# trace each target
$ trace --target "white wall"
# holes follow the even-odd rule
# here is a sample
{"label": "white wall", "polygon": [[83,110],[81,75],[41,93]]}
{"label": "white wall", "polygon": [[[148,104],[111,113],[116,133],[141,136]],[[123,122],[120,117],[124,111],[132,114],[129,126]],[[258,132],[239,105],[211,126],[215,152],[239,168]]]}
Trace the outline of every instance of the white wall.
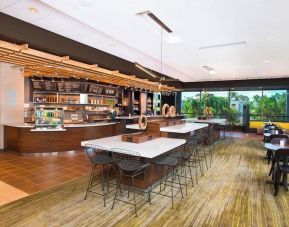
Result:
{"label": "white wall", "polygon": [[13,124],[24,123],[24,76],[22,70],[19,68],[15,68],[11,67],[12,65],[4,63],[0,63],[0,149],[3,149],[4,144],[3,143],[3,124]]}

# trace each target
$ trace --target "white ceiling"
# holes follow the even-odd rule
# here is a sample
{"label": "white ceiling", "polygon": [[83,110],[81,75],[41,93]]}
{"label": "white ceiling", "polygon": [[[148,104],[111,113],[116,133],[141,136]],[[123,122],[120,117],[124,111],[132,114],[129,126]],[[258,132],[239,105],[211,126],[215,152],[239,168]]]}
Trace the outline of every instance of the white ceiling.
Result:
{"label": "white ceiling", "polygon": [[[283,0],[157,0],[40,0],[0,0],[0,11],[4,13],[59,34],[133,62],[137,62],[161,73],[161,32],[140,16],[134,14],[148,10],[152,12],[166,24],[183,42],[174,45],[163,39],[163,62],[162,73],[186,82],[191,81],[222,80],[258,78],[289,77],[289,0]],[[245,45],[222,47],[206,49],[198,49],[200,47],[242,41],[247,41]],[[200,67],[206,65],[214,69],[216,74],[209,77],[208,73]],[[28,7],[38,8],[38,13],[30,13]]]}

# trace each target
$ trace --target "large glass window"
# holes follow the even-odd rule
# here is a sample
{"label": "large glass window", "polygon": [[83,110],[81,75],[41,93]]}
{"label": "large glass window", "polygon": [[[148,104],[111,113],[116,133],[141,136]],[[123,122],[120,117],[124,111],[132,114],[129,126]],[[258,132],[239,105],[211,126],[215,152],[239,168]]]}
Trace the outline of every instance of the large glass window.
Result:
{"label": "large glass window", "polygon": [[219,117],[225,117],[227,113],[229,106],[229,99],[228,101],[229,92],[227,91],[213,91],[215,92],[210,91],[206,92],[207,91],[203,91],[201,94],[201,103],[200,108],[202,112],[203,112],[206,107],[210,107],[212,111],[214,116]]}
{"label": "large glass window", "polygon": [[200,92],[182,92],[182,112],[183,114],[187,114],[188,116],[193,117],[198,115],[200,110]]}
{"label": "large glass window", "polygon": [[287,91],[285,90],[264,90],[263,93],[262,103],[263,105],[263,112],[264,120],[267,121],[285,121],[286,109]]}
{"label": "large glass window", "polygon": [[[236,91],[233,90],[229,91],[213,91],[191,92],[182,92],[182,113],[188,113],[192,116],[200,116],[204,115],[204,111],[208,106],[211,109],[214,117],[222,117],[226,118],[230,115],[236,115],[235,124],[242,124],[244,111],[249,108],[250,120],[265,121],[288,121],[286,108],[287,108],[287,90],[266,90],[244,91]],[[243,106],[249,107],[247,109]]]}
{"label": "large glass window", "polygon": [[251,120],[262,120],[262,91],[260,90],[258,91],[231,91],[230,94],[230,104],[231,108],[235,108],[237,111],[239,115],[243,115],[243,106],[245,105],[249,105],[250,117]]}

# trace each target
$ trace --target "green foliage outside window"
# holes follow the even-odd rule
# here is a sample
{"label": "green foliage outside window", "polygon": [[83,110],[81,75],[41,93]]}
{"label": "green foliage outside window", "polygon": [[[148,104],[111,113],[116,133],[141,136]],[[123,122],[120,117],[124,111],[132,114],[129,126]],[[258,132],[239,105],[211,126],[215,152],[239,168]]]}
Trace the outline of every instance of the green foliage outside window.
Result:
{"label": "green foliage outside window", "polygon": [[[262,96],[262,91],[231,91],[229,97],[218,96],[218,92],[204,92],[196,94],[190,97],[191,96],[186,95],[186,98],[182,100],[182,113],[191,114],[195,117],[196,116],[202,116],[205,107],[211,107],[213,112],[214,116],[224,117],[231,111],[230,105],[230,101],[240,101],[245,105],[249,105],[250,109],[251,120],[259,120],[284,121],[285,119],[286,111],[287,93],[285,90],[269,91],[264,90]],[[238,112],[234,115],[238,115]]]}

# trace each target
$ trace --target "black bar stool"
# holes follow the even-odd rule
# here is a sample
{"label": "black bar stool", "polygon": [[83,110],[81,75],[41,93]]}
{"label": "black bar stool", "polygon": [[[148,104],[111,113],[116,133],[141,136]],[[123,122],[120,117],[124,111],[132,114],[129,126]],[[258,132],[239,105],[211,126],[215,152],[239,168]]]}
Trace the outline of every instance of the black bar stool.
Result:
{"label": "black bar stool", "polygon": [[195,131],[193,135],[192,133],[187,140],[186,144],[186,148],[190,151],[189,167],[191,167],[195,169],[196,182],[198,185],[198,167],[199,169],[202,177],[203,175],[203,165],[201,157],[199,153],[199,151],[202,150],[198,147],[201,146],[202,142],[202,136],[200,131],[198,130],[199,131]]}
{"label": "black bar stool", "polygon": [[[151,193],[153,193],[167,197],[171,198],[172,206],[173,209],[174,201],[174,197],[180,192],[183,199],[182,184],[181,186],[180,176],[178,172],[179,163],[177,158],[176,158],[172,156],[163,156],[151,162],[153,163],[161,168],[160,175],[161,173],[161,178],[159,184],[159,192],[153,191],[153,186],[151,183]],[[165,187],[170,187],[171,189],[171,194],[170,196],[166,194],[165,194],[161,192],[167,188]],[[175,188],[179,189],[176,194],[175,192],[174,194],[174,188]],[[163,177],[164,169],[166,169],[165,175]],[[177,181],[173,180],[177,177]],[[162,185],[164,185],[164,189],[163,190]],[[171,178],[170,180],[168,179]]]}
{"label": "black bar stool", "polygon": [[[109,175],[109,171],[114,162],[108,151],[105,150],[105,148],[99,146],[93,145],[89,145],[89,144],[85,146],[85,151],[92,165],[92,168],[89,181],[84,200],[86,200],[87,196],[89,192],[99,195],[103,196],[104,207],[106,207],[106,196],[113,191],[108,190],[110,189]],[[100,182],[96,182],[94,185],[95,180],[100,180],[97,178],[96,169],[97,166],[101,166],[101,175]],[[96,187],[96,186],[100,184],[101,184],[102,190],[102,192],[93,191],[92,188]]]}
{"label": "black bar stool", "polygon": [[[180,178],[184,178],[184,184],[182,183],[180,184],[185,186],[186,192],[186,196],[187,194],[187,187],[189,182],[187,182],[187,179],[191,179],[190,180],[193,188],[194,184],[190,162],[190,159],[192,155],[192,151],[188,145],[187,146],[187,143],[181,147],[180,148],[180,149],[176,151],[171,153],[170,156],[171,156],[178,159],[178,163],[180,163],[181,167],[180,175],[179,173]],[[189,176],[188,174],[189,172]]]}
{"label": "black bar stool", "polygon": [[[144,192],[148,194],[148,202],[151,203],[150,192],[146,172],[147,167],[151,164],[147,163],[143,165],[140,160],[140,153],[122,149],[116,148],[112,148],[111,150],[113,158],[118,166],[119,173],[117,179],[117,188],[114,199],[112,207],[113,210],[116,201],[120,201],[134,206],[135,214],[137,217],[137,207],[135,191],[139,191]],[[118,191],[120,191],[120,196],[122,196],[122,192],[123,188],[122,186],[126,186],[128,193],[128,199],[130,194],[131,189],[133,193],[133,203],[128,201],[123,200],[118,197]],[[144,176],[145,187],[148,190],[143,190],[135,187],[135,178],[140,175]],[[123,176],[129,179],[128,185],[123,184]]]}

